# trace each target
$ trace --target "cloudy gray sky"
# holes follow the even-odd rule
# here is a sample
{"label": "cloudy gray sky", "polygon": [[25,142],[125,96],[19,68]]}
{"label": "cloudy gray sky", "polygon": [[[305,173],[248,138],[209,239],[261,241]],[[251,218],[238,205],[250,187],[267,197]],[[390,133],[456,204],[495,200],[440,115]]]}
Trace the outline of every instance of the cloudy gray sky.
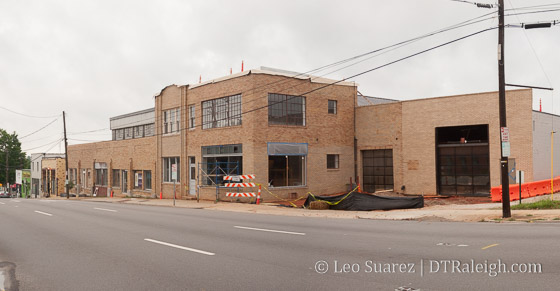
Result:
{"label": "cloudy gray sky", "polygon": [[[109,128],[109,117],[153,107],[153,96],[168,84],[194,84],[201,75],[203,81],[240,71],[242,59],[246,70],[263,66],[303,72],[416,37],[496,11],[450,0],[403,0],[385,1],[369,0],[321,1],[293,0],[275,1],[206,1],[139,0],[49,1],[1,0],[0,6],[0,127],[24,137],[50,123],[57,118],[34,118],[29,116],[47,117],[60,115],[63,110],[67,112],[67,125],[71,144],[110,139],[110,130],[75,134],[79,132]],[[497,30],[492,30],[430,52],[352,79],[359,84],[358,90],[365,95],[403,100],[497,90]],[[520,28],[508,28],[506,32],[506,83],[560,88],[560,24],[548,29],[525,30]],[[346,68],[337,67],[315,73],[333,79],[341,79],[457,38],[497,25],[497,13],[481,18],[489,20],[425,38],[375,57],[369,56]],[[545,10],[560,9],[560,1],[520,0],[505,0],[507,14],[537,13],[506,16],[506,23],[513,24],[560,20],[560,11],[539,12]],[[42,130],[22,139],[22,148],[28,152],[62,152],[63,144],[55,142],[62,136],[62,117]],[[560,95],[545,91],[534,91],[533,109],[537,109],[541,98],[544,111],[560,114],[560,100],[552,101]],[[478,0],[483,3],[496,3],[488,0]]]}

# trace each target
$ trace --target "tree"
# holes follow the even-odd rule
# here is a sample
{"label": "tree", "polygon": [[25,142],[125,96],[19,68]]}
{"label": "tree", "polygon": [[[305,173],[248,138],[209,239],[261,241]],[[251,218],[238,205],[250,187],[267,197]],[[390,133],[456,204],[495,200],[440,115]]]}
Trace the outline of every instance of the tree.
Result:
{"label": "tree", "polygon": [[[4,184],[7,182],[11,184],[15,182],[15,169],[26,169],[30,168],[30,160],[26,156],[26,155],[21,149],[21,144],[16,133],[10,134],[3,129],[0,129],[0,183]],[[8,177],[6,180],[6,173]]]}

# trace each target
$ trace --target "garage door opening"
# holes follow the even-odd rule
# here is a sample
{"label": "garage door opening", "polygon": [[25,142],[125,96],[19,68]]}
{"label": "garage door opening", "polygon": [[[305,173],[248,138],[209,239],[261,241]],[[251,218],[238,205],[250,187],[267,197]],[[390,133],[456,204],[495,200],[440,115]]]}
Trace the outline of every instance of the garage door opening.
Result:
{"label": "garage door opening", "polygon": [[489,155],[488,134],[488,124],[480,125],[445,127],[436,128],[437,177],[438,194],[443,195],[488,196],[490,191]]}
{"label": "garage door opening", "polygon": [[364,191],[371,193],[386,190],[391,190],[394,188],[393,173],[393,149],[381,149],[379,150],[366,150],[362,151],[363,173],[363,181]]}

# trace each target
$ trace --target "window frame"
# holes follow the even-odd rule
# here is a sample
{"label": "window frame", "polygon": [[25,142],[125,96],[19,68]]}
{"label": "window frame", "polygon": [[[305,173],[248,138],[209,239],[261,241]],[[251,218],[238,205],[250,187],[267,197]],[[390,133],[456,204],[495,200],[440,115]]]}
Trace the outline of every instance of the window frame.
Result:
{"label": "window frame", "polygon": [[202,129],[221,128],[223,127],[242,126],[242,94],[236,94],[219,98],[202,101],[201,105],[202,111]]}
{"label": "window frame", "polygon": [[194,129],[196,125],[196,114],[195,110],[196,108],[194,104],[190,105],[189,105],[188,109],[189,115],[189,129]]}
{"label": "window frame", "polygon": [[162,160],[162,181],[165,183],[173,183],[172,174],[172,170],[171,165],[173,164],[177,164],[177,179],[175,182],[180,182],[180,157],[164,157]]}
{"label": "window frame", "polygon": [[[328,170],[336,170],[340,168],[340,161],[339,154],[327,154],[327,163],[326,165]],[[335,160],[330,161],[329,162],[329,158],[333,159]]]}
{"label": "window frame", "polygon": [[306,126],[306,96],[300,96],[272,93],[268,93],[268,125]]}
{"label": "window frame", "polygon": [[[337,100],[328,99],[328,114],[335,115],[337,115]],[[334,106],[331,106],[332,105]]]}

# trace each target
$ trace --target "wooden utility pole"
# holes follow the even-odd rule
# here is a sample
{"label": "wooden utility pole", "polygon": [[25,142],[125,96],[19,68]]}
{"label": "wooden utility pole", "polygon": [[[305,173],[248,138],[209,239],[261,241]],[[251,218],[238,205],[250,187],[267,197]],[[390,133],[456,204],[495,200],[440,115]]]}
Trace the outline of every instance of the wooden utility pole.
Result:
{"label": "wooden utility pole", "polygon": [[505,75],[505,70],[504,65],[505,61],[504,38],[505,33],[504,16],[504,0],[499,0],[498,15],[499,15],[498,60],[499,84],[499,110],[500,130],[501,152],[501,158],[500,162],[501,172],[503,218],[507,218],[511,217],[509,186],[509,179],[508,174],[509,168],[508,164],[509,148],[509,140],[505,141],[503,140],[504,136],[504,132],[509,132],[507,128],[506,109]]}
{"label": "wooden utility pole", "polygon": [[65,182],[66,196],[68,200],[70,195],[69,190],[69,182],[68,163],[68,155],[67,144],[68,146],[67,139],[66,127],[65,118],[65,113],[63,110],[63,116],[64,136],[65,156]]}

